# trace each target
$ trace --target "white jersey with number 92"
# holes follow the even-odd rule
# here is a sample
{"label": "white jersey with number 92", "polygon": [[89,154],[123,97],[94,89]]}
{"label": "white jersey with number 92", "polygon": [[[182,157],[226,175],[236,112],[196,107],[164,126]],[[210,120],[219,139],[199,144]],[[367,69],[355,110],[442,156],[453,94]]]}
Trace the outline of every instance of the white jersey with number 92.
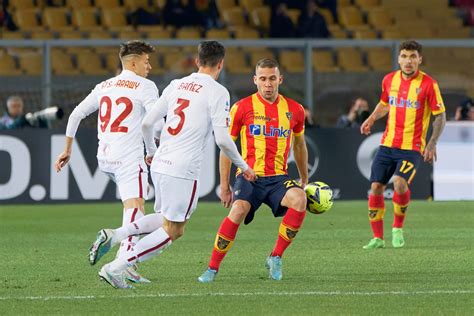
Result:
{"label": "white jersey with number 92", "polygon": [[141,123],[145,114],[155,105],[158,99],[158,89],[153,82],[130,71],[124,70],[120,75],[99,83],[87,97],[73,110],[82,118],[98,109],[98,134],[99,144],[97,156],[101,169],[105,171],[112,171],[121,165],[130,161],[143,160],[144,149],[141,131]]}

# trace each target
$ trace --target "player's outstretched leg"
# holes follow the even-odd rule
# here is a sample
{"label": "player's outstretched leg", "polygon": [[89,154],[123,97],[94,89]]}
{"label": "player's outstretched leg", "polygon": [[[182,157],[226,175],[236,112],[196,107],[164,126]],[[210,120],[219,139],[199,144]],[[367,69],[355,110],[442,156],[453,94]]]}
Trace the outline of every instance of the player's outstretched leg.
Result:
{"label": "player's outstretched leg", "polygon": [[110,229],[104,229],[99,232],[95,241],[91,247],[89,253],[89,261],[91,265],[93,265],[114,246],[130,236],[135,235],[148,234],[158,229],[163,226],[163,214],[155,213],[144,216],[138,220],[114,230]]}
{"label": "player's outstretched leg", "polygon": [[408,190],[404,193],[400,194],[395,191],[393,198],[394,212],[394,221],[392,229],[392,246],[395,248],[400,248],[404,246],[405,242],[403,234],[403,226],[406,213],[410,199],[410,191]]}
{"label": "player's outstretched leg", "polygon": [[370,249],[385,248],[385,241],[382,239],[375,237],[370,240],[368,244],[363,246],[363,249],[370,250]]}
{"label": "player's outstretched leg", "polygon": [[280,224],[278,236],[273,250],[271,254],[267,259],[265,265],[269,272],[269,277],[274,280],[278,281],[282,279],[282,264],[281,259],[284,253],[287,248],[292,242],[296,236],[304,220],[306,213],[305,209],[298,211],[292,208],[288,208],[288,209]]}
{"label": "player's outstretched leg", "polygon": [[[172,242],[171,238],[162,227],[157,230],[149,234],[140,240],[131,252],[128,258],[123,258],[121,257],[117,258],[109,264],[105,265],[103,269],[111,275],[114,276],[122,276],[125,278],[129,278],[127,276],[129,269],[134,267],[138,263],[149,259],[163,252]],[[147,283],[142,280],[138,283]]]}
{"label": "player's outstretched leg", "polygon": [[225,256],[232,246],[239,227],[239,223],[234,223],[229,217],[225,217],[220,226],[217,233],[215,240],[214,247],[212,252],[210,261],[207,270],[198,278],[198,282],[207,283],[213,282],[216,276],[219,269],[221,263]]}
{"label": "player's outstretched leg", "polygon": [[277,256],[270,256],[266,258],[265,266],[268,270],[269,274],[269,277],[274,280],[278,281],[282,279],[282,262],[281,257]]}
{"label": "player's outstretched leg", "polygon": [[[122,228],[133,222],[137,221],[144,216],[143,211],[138,208],[123,209]],[[130,251],[133,246],[138,242],[139,238],[138,236],[127,236],[129,237],[120,242],[119,248],[117,252],[117,257],[125,257],[128,251]]]}
{"label": "player's outstretched leg", "polygon": [[124,272],[125,273],[125,277],[130,281],[134,283],[138,283],[145,284],[150,283],[152,282],[148,279],[142,276],[137,272],[138,267],[135,263],[134,265],[126,268]]}
{"label": "player's outstretched leg", "polygon": [[113,235],[115,230],[109,229],[101,229],[98,233],[94,242],[90,248],[89,253],[89,261],[91,265],[96,264],[100,259],[102,257],[113,247],[112,240]]}
{"label": "player's outstretched leg", "polygon": [[217,270],[211,269],[212,268],[208,268],[198,279],[199,282],[204,283],[209,283],[214,281],[217,274]]}
{"label": "player's outstretched leg", "polygon": [[403,229],[401,228],[392,228],[392,246],[395,248],[400,248],[404,246],[405,242],[403,234]]}
{"label": "player's outstretched leg", "polygon": [[115,272],[110,269],[110,264],[105,264],[102,268],[99,273],[99,277],[115,288],[122,289],[129,289],[134,287],[130,285],[126,282],[126,277],[124,273],[122,272]]}
{"label": "player's outstretched leg", "polygon": [[369,250],[370,249],[385,248],[385,242],[383,239],[383,220],[385,211],[384,198],[383,194],[379,195],[369,194],[368,208],[369,210],[368,214],[369,220],[373,233],[373,237],[367,245],[363,246],[363,249]]}

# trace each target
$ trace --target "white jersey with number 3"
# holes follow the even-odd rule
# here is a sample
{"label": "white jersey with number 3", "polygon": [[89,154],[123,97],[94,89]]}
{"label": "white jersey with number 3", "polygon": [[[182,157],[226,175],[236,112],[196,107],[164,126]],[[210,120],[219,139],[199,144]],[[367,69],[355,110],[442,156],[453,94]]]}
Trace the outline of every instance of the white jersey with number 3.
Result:
{"label": "white jersey with number 3", "polygon": [[[158,100],[158,89],[153,82],[130,71],[124,70],[121,74],[98,84],[93,90],[74,110],[71,116],[82,119],[98,109],[98,135],[99,143],[97,157],[100,166],[103,171],[112,171],[124,164],[136,160],[143,161],[144,149],[141,130],[141,124],[144,116]],[[74,124],[68,125],[67,136],[74,137],[77,128]]]}
{"label": "white jersey with number 3", "polygon": [[186,77],[172,81],[165,89],[154,111],[158,111],[162,117],[166,113],[166,122],[160,137],[160,145],[154,156],[151,171],[180,178],[195,180],[198,179],[200,173],[204,149],[208,139],[211,135],[214,127],[227,127],[229,122],[230,96],[226,88],[214,80],[211,76],[201,73],[194,73]]}

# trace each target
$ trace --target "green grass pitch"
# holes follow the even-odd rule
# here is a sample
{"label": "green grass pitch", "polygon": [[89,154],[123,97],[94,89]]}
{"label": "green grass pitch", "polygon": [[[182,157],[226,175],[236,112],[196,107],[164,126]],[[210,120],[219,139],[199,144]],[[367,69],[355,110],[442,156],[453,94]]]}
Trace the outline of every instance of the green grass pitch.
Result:
{"label": "green grass pitch", "polygon": [[[321,215],[308,214],[303,227],[283,258],[283,281],[270,281],[263,263],[275,243],[280,219],[274,219],[267,208],[260,209],[251,225],[241,226],[234,246],[223,263],[216,281],[212,284],[199,284],[196,279],[206,268],[217,228],[227,211],[216,203],[201,203],[187,226],[185,235],[160,256],[142,264],[139,272],[152,280],[152,284],[138,286],[133,290],[116,290],[98,279],[97,273],[101,265],[113,259],[115,251],[105,257],[95,266],[89,266],[87,259],[88,249],[100,228],[118,226],[121,221],[121,205],[112,204],[1,206],[0,213],[1,274],[0,279],[0,315],[42,314],[235,315],[339,315],[343,314],[374,315],[400,314],[433,315],[474,315],[474,202],[441,202],[413,201],[409,208],[405,229],[406,247],[401,249],[391,248],[390,227],[393,215],[391,203],[387,201],[385,228],[387,248],[368,252],[361,248],[371,237],[365,201],[336,202],[331,211]],[[147,203],[147,211],[151,211],[151,203]]]}

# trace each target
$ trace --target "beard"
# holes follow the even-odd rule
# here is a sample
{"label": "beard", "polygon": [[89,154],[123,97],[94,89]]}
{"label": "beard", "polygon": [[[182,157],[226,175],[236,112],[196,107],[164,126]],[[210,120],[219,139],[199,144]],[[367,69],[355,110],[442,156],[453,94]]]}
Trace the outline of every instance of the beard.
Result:
{"label": "beard", "polygon": [[413,70],[410,72],[406,72],[403,70],[401,70],[404,75],[408,77],[410,77],[414,75],[416,71],[414,70]]}

